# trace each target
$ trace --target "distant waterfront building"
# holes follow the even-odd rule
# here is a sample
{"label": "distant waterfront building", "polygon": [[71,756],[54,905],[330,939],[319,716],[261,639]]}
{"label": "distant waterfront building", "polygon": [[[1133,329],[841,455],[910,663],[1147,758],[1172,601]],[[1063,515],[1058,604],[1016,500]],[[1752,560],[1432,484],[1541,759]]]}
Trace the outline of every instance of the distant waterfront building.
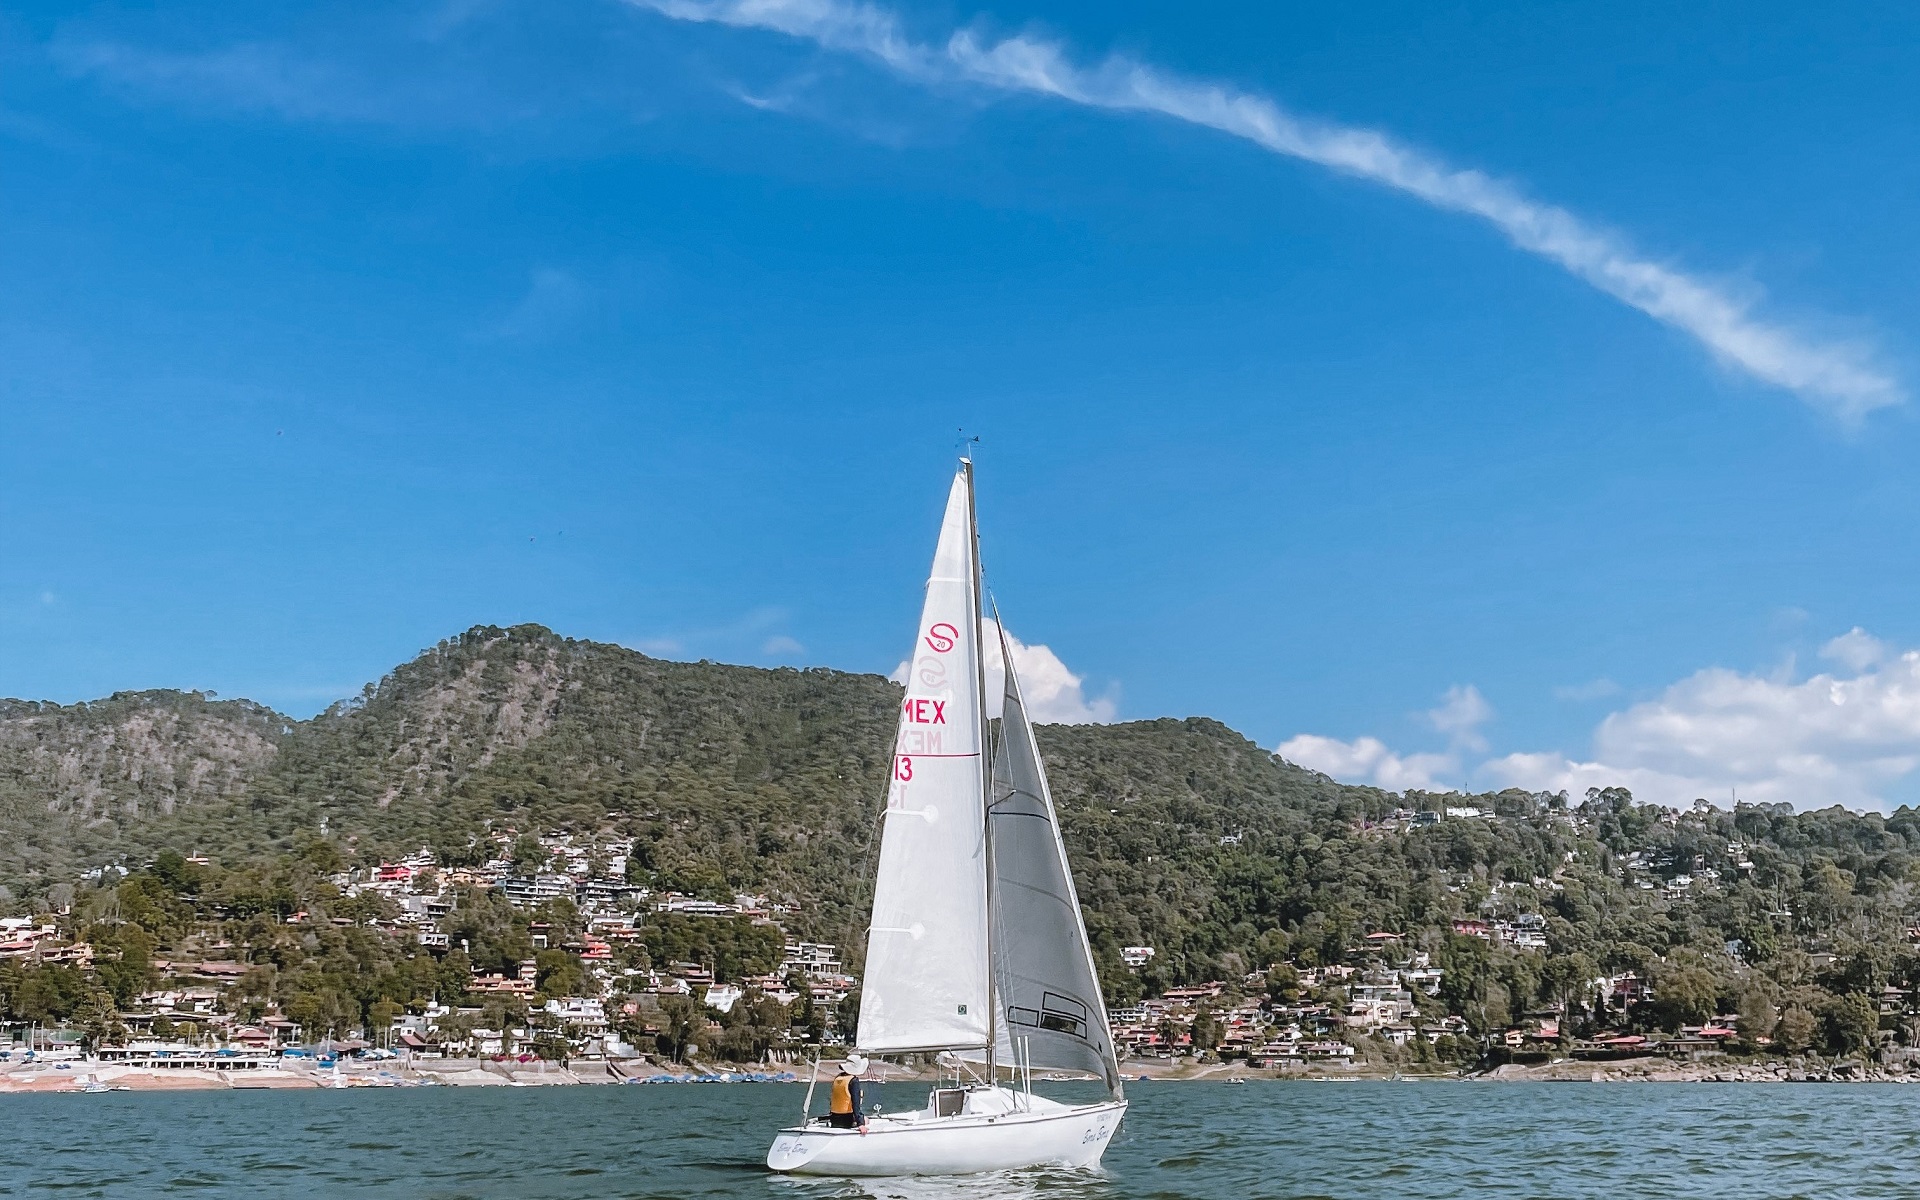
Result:
{"label": "distant waterfront building", "polygon": [[516,907],[533,908],[552,900],[564,897],[571,899],[575,891],[574,881],[566,876],[547,874],[542,874],[531,877],[514,876],[503,879],[499,885],[501,893]]}
{"label": "distant waterfront building", "polygon": [[785,946],[780,971],[783,976],[796,972],[811,978],[840,977],[843,973],[836,952],[836,944],[804,942],[788,942]]}
{"label": "distant waterfront building", "polygon": [[741,910],[735,905],[669,893],[667,897],[656,902],[654,908],[658,911],[703,916],[727,916],[739,914]]}
{"label": "distant waterfront building", "polygon": [[613,907],[627,896],[646,897],[646,889],[617,879],[591,878],[577,882],[577,900],[582,907]]}
{"label": "distant waterfront building", "polygon": [[744,990],[736,985],[716,983],[706,987],[704,997],[704,1004],[722,1013],[730,1013],[732,1006],[744,996]]}

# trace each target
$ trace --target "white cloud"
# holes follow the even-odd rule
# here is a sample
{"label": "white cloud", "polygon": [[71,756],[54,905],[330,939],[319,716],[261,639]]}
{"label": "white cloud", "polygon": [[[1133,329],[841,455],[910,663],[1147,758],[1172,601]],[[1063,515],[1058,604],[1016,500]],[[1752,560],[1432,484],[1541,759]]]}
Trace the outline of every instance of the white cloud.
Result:
{"label": "white cloud", "polygon": [[[1624,787],[1639,800],[1681,806],[1703,796],[1725,801],[1731,797],[1730,789],[1699,780],[1646,769],[1572,760],[1556,752],[1513,753],[1480,764],[1475,775],[1491,788],[1516,788],[1540,792],[1564,792],[1577,801],[1591,788]],[[1757,799],[1751,794],[1740,798]]]}
{"label": "white cloud", "polygon": [[1888,808],[1891,796],[1920,766],[1920,652],[1910,651],[1890,660],[1884,644],[1857,628],[1829,643],[1823,654],[1852,668],[1850,674],[1820,673],[1800,681],[1787,674],[1758,675],[1717,668],[1705,669],[1667,688],[1659,697],[1608,715],[1595,732],[1591,762],[1554,754],[1512,754],[1482,765],[1481,772],[1502,784],[1582,793],[1587,786],[1626,785],[1641,799],[1680,804],[1701,797],[1724,803],[1737,789],[1740,798],[1760,802],[1789,802],[1802,809],[1837,804],[1858,808]]}
{"label": "white cloud", "polygon": [[870,57],[902,76],[921,83],[969,83],[1009,92],[1038,94],[1093,108],[1154,113],[1243,138],[1277,154],[1300,159],[1405,192],[1439,208],[1478,217],[1495,226],[1520,248],[1552,261],[1594,287],[1696,339],[1715,359],[1757,380],[1792,391],[1808,403],[1847,422],[1904,399],[1904,388],[1867,345],[1814,337],[1753,316],[1753,300],[1640,254],[1619,236],[1476,170],[1458,168],[1377,131],[1299,117],[1264,96],[1180,77],[1117,55],[1093,66],[1078,65],[1060,44],[1024,34],[995,40],[962,28],[941,44],[914,40],[891,10],[848,0],[627,0],[675,19],[768,30],[811,41],[827,49]]}
{"label": "white cloud", "polygon": [[[1090,698],[1086,695],[1083,677],[1072,672],[1051,648],[1042,644],[1025,644],[1009,631],[1005,636],[1017,672],[1029,717],[1036,723],[1097,724],[1113,722],[1118,709],[1113,694]],[[989,709],[996,713],[1004,688],[1002,660],[993,620],[983,620]]]}
{"label": "white cloud", "polygon": [[1831,639],[1819,651],[1823,657],[1848,667],[1857,672],[1862,671],[1883,661],[1889,650],[1885,643],[1869,634],[1861,627],[1855,626],[1847,633]]}
{"label": "white cloud", "polygon": [[1474,685],[1454,685],[1444,693],[1438,706],[1421,714],[1426,722],[1449,738],[1449,752],[1398,755],[1377,738],[1364,736],[1349,742],[1314,734],[1297,735],[1280,745],[1276,751],[1283,759],[1339,779],[1370,784],[1390,790],[1452,790],[1459,785],[1443,782],[1443,777],[1457,781],[1462,775],[1461,750],[1485,751],[1487,744],[1479,728],[1492,718],[1495,712]]}
{"label": "white cloud", "polygon": [[1487,749],[1487,741],[1478,728],[1493,717],[1495,711],[1473,685],[1454,685],[1444,694],[1441,704],[1425,714],[1434,728],[1447,735],[1454,746],[1479,751]]}
{"label": "white cloud", "polygon": [[1344,781],[1371,784],[1391,791],[1420,790],[1453,790],[1453,786],[1441,782],[1441,775],[1459,777],[1460,761],[1451,754],[1396,755],[1378,739],[1364,736],[1351,742],[1315,735],[1298,735],[1279,746],[1277,752],[1283,759]]}
{"label": "white cloud", "polygon": [[[1071,671],[1050,647],[1040,644],[1028,645],[1009,632],[1006,636],[1030,719],[1036,723],[1063,724],[1100,724],[1112,722],[1117,714],[1117,701],[1112,690],[1101,696],[1088,698],[1083,677]],[[1005,684],[996,623],[990,618],[982,618],[982,637],[988,717],[999,717]],[[905,685],[911,664],[903,659],[887,677],[895,683]]]}
{"label": "white cloud", "polygon": [[1712,792],[1738,785],[1742,794],[1756,800],[1789,801],[1800,807],[1834,804],[1880,806],[1886,788],[1920,767],[1920,652],[1909,652],[1883,666],[1847,676],[1821,673],[1802,681],[1745,674],[1721,668],[1706,669],[1668,688],[1660,697],[1608,716],[1594,735],[1595,758],[1712,785]]}
{"label": "white cloud", "polygon": [[[1464,774],[1476,787],[1563,791],[1578,799],[1591,787],[1625,787],[1641,800],[1683,806],[1697,798],[1790,803],[1801,810],[1839,804],[1854,808],[1889,810],[1920,775],[1920,650],[1894,655],[1877,639],[1856,628],[1829,645],[1828,658],[1847,660],[1851,670],[1796,679],[1790,667],[1764,675],[1711,667],[1672,684],[1660,696],[1611,713],[1595,728],[1590,753],[1576,757],[1558,751],[1516,752],[1490,757],[1460,772],[1455,751],[1446,755],[1399,755],[1374,737],[1345,742],[1315,735],[1296,736],[1279,747],[1280,756],[1339,778],[1391,788],[1430,787],[1442,776]],[[1438,730],[1451,733],[1446,720],[1459,716],[1458,726],[1475,731],[1474,706],[1453,691],[1429,716]]]}
{"label": "white cloud", "polygon": [[803,644],[793,637],[785,635],[776,635],[766,639],[761,648],[763,654],[773,656],[786,656],[804,654],[806,649]]}

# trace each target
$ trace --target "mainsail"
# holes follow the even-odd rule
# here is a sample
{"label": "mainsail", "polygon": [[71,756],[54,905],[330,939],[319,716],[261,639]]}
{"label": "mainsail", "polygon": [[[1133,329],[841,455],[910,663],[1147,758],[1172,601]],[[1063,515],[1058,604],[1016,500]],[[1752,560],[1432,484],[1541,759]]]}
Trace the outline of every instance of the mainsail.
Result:
{"label": "mainsail", "polygon": [[988,824],[991,843],[992,950],[1002,1021],[998,1024],[999,1061],[1098,1074],[1116,1098],[1122,1089],[1110,1029],[1053,803],[1003,630],[999,638],[1006,677],[1000,737],[994,762]]}
{"label": "mainsail", "polygon": [[982,742],[977,546],[973,526],[971,464],[963,463],[951,489],[912,656],[895,747],[880,850],[857,1036],[858,1048],[873,1053],[985,1047],[989,1041],[991,1000],[987,940],[984,760]]}

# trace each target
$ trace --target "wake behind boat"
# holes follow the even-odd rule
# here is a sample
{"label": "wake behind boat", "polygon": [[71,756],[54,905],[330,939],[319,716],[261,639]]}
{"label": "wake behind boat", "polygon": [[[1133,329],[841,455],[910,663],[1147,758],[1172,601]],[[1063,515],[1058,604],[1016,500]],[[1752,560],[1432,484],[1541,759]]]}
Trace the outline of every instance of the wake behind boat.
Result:
{"label": "wake behind boat", "polygon": [[[813,1121],[780,1131],[766,1161],[775,1171],[830,1175],[958,1174],[1054,1164],[1081,1167],[1097,1164],[1127,1108],[1102,995],[1047,782],[1003,632],[999,636],[1005,690],[997,740],[988,738],[979,556],[971,463],[963,459],[952,485],[909,668],[884,816],[857,1034],[861,1054],[936,1055],[955,1073],[952,1085],[935,1087],[921,1111],[869,1116],[864,1131]],[[1090,1074],[1106,1083],[1108,1099],[1071,1106],[1031,1092],[1035,1068]],[[1024,1088],[1002,1085],[1003,1064]]]}

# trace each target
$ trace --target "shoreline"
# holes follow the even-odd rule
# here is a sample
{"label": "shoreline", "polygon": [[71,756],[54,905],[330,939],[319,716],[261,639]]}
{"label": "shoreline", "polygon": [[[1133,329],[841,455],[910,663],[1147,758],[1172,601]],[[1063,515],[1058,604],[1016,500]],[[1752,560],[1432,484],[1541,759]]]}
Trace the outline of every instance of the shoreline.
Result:
{"label": "shoreline", "polygon": [[[82,1059],[61,1063],[23,1065],[0,1071],[0,1095],[84,1093],[89,1079],[112,1090],[145,1091],[212,1090],[335,1090],[356,1088],[617,1085],[638,1082],[663,1071],[639,1059],[625,1066],[604,1060],[584,1060],[564,1066],[550,1062],[497,1062],[490,1059],[440,1059],[404,1064],[390,1062],[343,1064],[339,1073],[303,1062],[237,1070],[133,1067]],[[682,1066],[677,1073],[706,1070]]]}
{"label": "shoreline", "polygon": [[1851,1060],[1836,1062],[1793,1060],[1676,1061],[1656,1055],[1607,1061],[1563,1059],[1537,1064],[1503,1064],[1494,1068],[1416,1071],[1371,1066],[1252,1069],[1240,1064],[1122,1064],[1126,1082],[1279,1081],[1454,1083],[1847,1083],[1901,1084],[1920,1083],[1920,1074]]}
{"label": "shoreline", "polygon": [[[808,1062],[785,1066],[797,1079],[775,1080],[765,1068],[716,1063],[668,1065],[644,1060],[582,1060],[571,1062],[497,1062],[490,1059],[436,1059],[405,1063],[354,1063],[337,1072],[300,1063],[237,1071],[130,1067],[83,1060],[0,1069],[0,1095],[84,1094],[88,1080],[114,1091],[231,1090],[339,1090],[372,1087],[521,1087],[694,1084],[736,1082],[808,1082]],[[1565,1060],[1533,1065],[1507,1064],[1485,1071],[1397,1071],[1368,1066],[1253,1069],[1237,1063],[1205,1064],[1160,1061],[1123,1063],[1125,1083],[1241,1082],[1572,1083],[1779,1083],[1904,1084],[1920,1082],[1920,1075],[1858,1062],[1684,1062],[1648,1057],[1602,1062]],[[935,1071],[876,1063],[874,1083],[933,1082]],[[1042,1075],[1036,1082],[1066,1082]]]}

